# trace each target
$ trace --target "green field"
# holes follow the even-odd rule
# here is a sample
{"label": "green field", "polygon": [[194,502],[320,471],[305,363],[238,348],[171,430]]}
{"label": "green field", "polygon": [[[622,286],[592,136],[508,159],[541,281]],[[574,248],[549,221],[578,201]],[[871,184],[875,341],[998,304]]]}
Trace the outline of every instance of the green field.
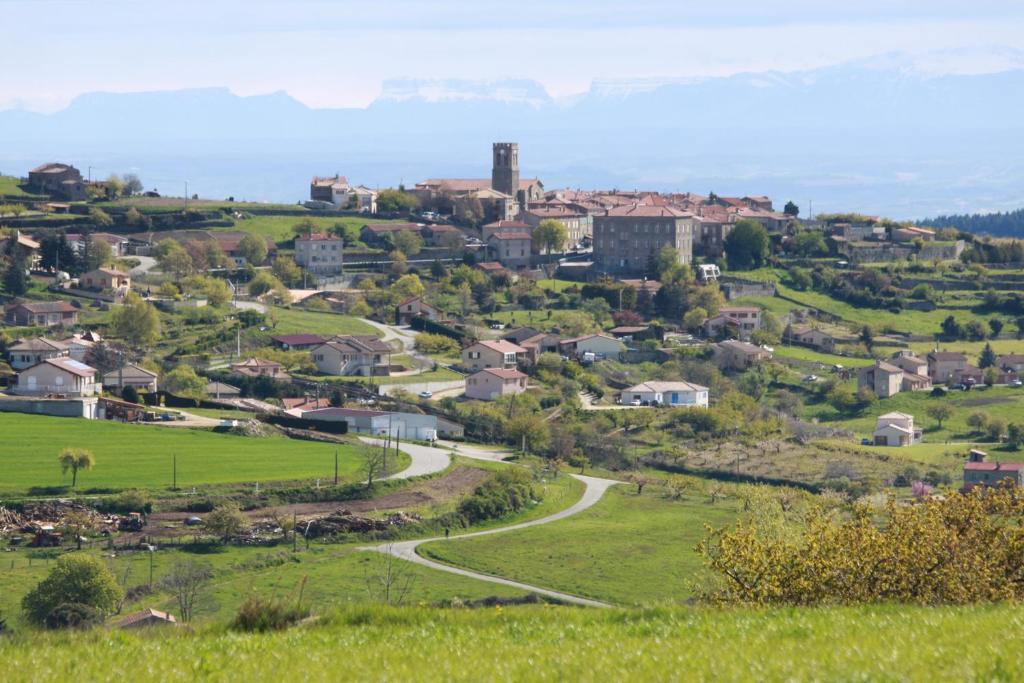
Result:
{"label": "green field", "polygon": [[[870,437],[875,425],[877,416],[893,411],[911,414],[915,419],[915,426],[924,427],[924,442],[971,441],[977,437],[966,424],[966,420],[973,412],[983,412],[991,419],[1000,419],[1006,422],[1024,422],[1024,389],[1019,388],[995,387],[988,389],[981,387],[968,392],[950,391],[945,398],[932,398],[929,391],[903,392],[889,398],[880,400],[865,414],[854,417],[839,415],[829,404],[821,403],[806,406],[802,416],[806,419],[816,418],[820,421],[852,430],[860,437]],[[949,404],[954,410],[952,417],[944,421],[941,431],[937,427],[935,420],[927,415],[927,407],[941,402]],[[1010,455],[1011,460],[1024,459],[1024,450],[1018,456]]]}
{"label": "green field", "polygon": [[679,601],[692,595],[694,584],[702,575],[702,559],[693,551],[697,542],[706,535],[705,525],[722,526],[734,519],[737,509],[735,502],[725,501],[712,505],[700,494],[686,495],[682,501],[671,501],[649,488],[642,497],[635,494],[635,487],[621,485],[612,488],[596,506],[566,520],[500,535],[428,544],[419,548],[422,554],[443,562],[570,593],[621,604],[647,604],[662,601]]}
{"label": "green field", "polygon": [[[33,487],[49,487],[71,484],[71,474],[62,475],[56,456],[65,447],[87,448],[94,453],[97,462],[93,470],[79,472],[78,488],[145,488],[162,489],[171,487],[172,455],[177,455],[178,488],[209,484],[303,480],[333,476],[335,446],[331,444],[294,440],[283,437],[252,438],[185,428],[150,425],[132,425],[111,422],[0,413],[0,431],[4,436],[0,446],[0,468],[5,474],[0,480],[0,494],[24,494]],[[353,446],[338,446],[342,474],[348,481],[356,478],[360,463]]]}
{"label": "green field", "polygon": [[370,220],[361,217],[345,216],[330,217],[308,216],[278,216],[256,215],[246,219],[236,220],[234,226],[223,230],[239,230],[267,237],[278,243],[289,241],[296,235],[291,228],[299,223],[307,220],[312,221],[318,229],[325,230],[337,224],[360,228],[368,223],[375,223],[388,222],[381,220]]}
{"label": "green field", "polygon": [[[19,636],[0,641],[8,681],[125,680],[139,679],[170,681],[278,681],[286,673],[306,681],[373,680],[460,681],[635,681],[658,680],[713,681],[1009,681],[1024,678],[1024,663],[1016,654],[1017,645],[1024,645],[1024,614],[1014,605],[939,608],[892,606],[849,608],[723,609],[676,607],[647,610],[590,610],[536,606],[477,610],[459,609],[352,607],[327,614],[316,623],[282,632],[244,634],[213,627],[194,631],[130,633],[104,630]],[[639,581],[657,581],[659,577],[635,577]]]}
{"label": "green field", "polygon": [[272,335],[305,333],[318,334],[323,336],[342,335],[358,335],[381,336],[380,332],[374,327],[357,317],[325,312],[310,311],[296,308],[274,306],[269,309],[268,316],[273,326]]}
{"label": "green field", "polygon": [[841,356],[819,352],[803,347],[778,344],[774,346],[774,356],[778,358],[788,358],[819,363],[823,364],[829,367],[838,364],[851,368],[866,366],[873,364],[872,359],[859,358],[847,356]]}
{"label": "green field", "polygon": [[[978,358],[986,344],[990,344],[995,352],[1000,355],[1015,353],[1024,353],[1024,340],[1002,338],[994,340],[980,341],[962,341],[940,342],[939,347],[940,351],[962,352],[967,355],[969,363],[977,365]],[[910,349],[922,356],[935,349],[935,342],[910,342]]]}
{"label": "green field", "polygon": [[14,198],[29,199],[45,199],[46,197],[41,195],[37,195],[26,191],[19,185],[19,177],[0,175],[0,197],[7,196]]}

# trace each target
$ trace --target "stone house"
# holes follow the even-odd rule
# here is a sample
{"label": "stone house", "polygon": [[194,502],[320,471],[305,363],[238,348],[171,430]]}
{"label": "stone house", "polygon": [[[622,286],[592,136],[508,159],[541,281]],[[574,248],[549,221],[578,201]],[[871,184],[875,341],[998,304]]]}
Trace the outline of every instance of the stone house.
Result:
{"label": "stone house", "polygon": [[964,483],[963,490],[968,491],[977,486],[996,486],[1008,484],[1018,488],[1024,485],[1024,463],[1003,463],[998,461],[992,462],[987,461],[987,454],[978,450],[971,450],[969,455],[968,462],[964,463],[963,472]]}
{"label": "stone house", "polygon": [[147,608],[137,612],[127,615],[116,623],[116,626],[121,629],[136,629],[147,628],[157,626],[177,626],[177,619],[171,614],[166,612],[162,612],[151,608]]}
{"label": "stone house", "polygon": [[512,395],[521,393],[527,389],[527,375],[515,369],[497,368],[486,368],[467,377],[465,391],[465,398],[488,401],[495,400],[506,395]]}
{"label": "stone house", "polygon": [[47,163],[30,170],[28,174],[28,184],[35,190],[66,201],[83,201],[87,199],[86,184],[79,170],[71,165],[60,163]]}
{"label": "stone house", "polygon": [[67,357],[49,358],[19,373],[17,385],[14,389],[14,393],[22,395],[62,395],[70,397],[88,397],[97,394],[96,369]]}
{"label": "stone house", "polygon": [[749,340],[751,333],[761,328],[762,310],[758,307],[722,307],[717,315],[707,319],[704,324],[704,332],[707,337],[717,338],[734,329],[737,336],[743,340]]}
{"label": "stone house", "polygon": [[666,206],[633,205],[611,208],[603,215],[593,216],[593,258],[596,268],[605,272],[644,272],[651,255],[656,255],[665,246],[676,249],[680,264],[692,263],[692,247],[695,218],[692,214]]}
{"label": "stone house", "polygon": [[577,247],[587,238],[591,238],[593,233],[593,224],[592,217],[588,214],[575,211],[567,207],[549,207],[527,209],[522,215],[523,221],[532,228],[536,228],[542,220],[552,219],[558,221],[566,228],[567,240],[565,247],[570,249]]}

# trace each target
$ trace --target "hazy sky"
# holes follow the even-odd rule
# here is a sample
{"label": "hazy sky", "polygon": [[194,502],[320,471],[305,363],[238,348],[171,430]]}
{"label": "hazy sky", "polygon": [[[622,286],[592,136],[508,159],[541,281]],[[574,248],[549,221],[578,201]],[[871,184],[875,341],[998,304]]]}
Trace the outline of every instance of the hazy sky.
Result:
{"label": "hazy sky", "polygon": [[1015,0],[855,0],[718,0],[714,2],[635,0],[628,2],[577,1],[459,2],[448,0],[339,2],[326,0],[178,0],[161,2],[140,0],[0,0],[0,109],[18,107],[41,111],[57,110],[81,92],[151,90],[223,85],[242,95],[284,90],[313,107],[364,106],[379,94],[382,81],[390,78],[535,79],[557,97],[584,91],[594,79],[662,78],[721,75],[745,71],[805,69],[894,51],[914,53],[968,49],[975,58],[968,65],[957,51],[937,68],[985,70],[993,50],[1021,47],[1024,33],[1024,4]]}

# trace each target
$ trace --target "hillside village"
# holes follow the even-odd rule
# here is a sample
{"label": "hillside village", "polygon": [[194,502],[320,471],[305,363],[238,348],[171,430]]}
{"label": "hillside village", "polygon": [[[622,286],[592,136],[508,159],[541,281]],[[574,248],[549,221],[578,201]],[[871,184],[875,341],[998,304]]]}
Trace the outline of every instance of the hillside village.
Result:
{"label": "hillside village", "polygon": [[[673,524],[665,506],[688,504],[686,533],[698,538],[705,521],[730,522],[762,487],[856,504],[880,495],[915,501],[976,487],[1024,484],[1024,245],[944,227],[930,228],[852,213],[806,216],[794,202],[760,196],[546,188],[540,178],[521,177],[519,145],[500,141],[492,146],[490,179],[430,178],[406,187],[372,189],[339,175],[311,177],[308,197],[286,206],[163,195],[131,174],[93,181],[68,163],[44,163],[20,177],[0,177],[3,324],[0,329],[0,428],[20,445],[9,466],[25,469],[0,485],[0,538],[18,557],[30,548],[161,549],[171,558],[183,544],[224,542],[233,547],[215,571],[255,562],[251,548],[307,549],[310,558],[341,542],[350,570],[358,563],[355,543],[432,537],[495,522],[539,517],[598,481],[627,483],[639,500],[611,494],[627,515],[647,518],[630,542],[662,536]],[[653,587],[603,587],[533,567],[523,584],[549,586],[555,600],[635,603],[660,597]],[[155,590],[152,579],[118,616],[123,627],[174,623],[172,590]],[[522,592],[460,577],[456,588],[421,577],[423,600]],[[464,557],[426,545],[419,555],[501,576],[499,548]],[[501,475],[504,459],[529,467],[529,482]],[[494,507],[476,501],[493,488],[514,502]],[[60,449],[97,452],[57,466]],[[681,582],[661,597],[688,598]],[[348,584],[323,599],[351,599]],[[687,548],[686,576],[700,572]],[[0,599],[4,615],[18,609]]]}

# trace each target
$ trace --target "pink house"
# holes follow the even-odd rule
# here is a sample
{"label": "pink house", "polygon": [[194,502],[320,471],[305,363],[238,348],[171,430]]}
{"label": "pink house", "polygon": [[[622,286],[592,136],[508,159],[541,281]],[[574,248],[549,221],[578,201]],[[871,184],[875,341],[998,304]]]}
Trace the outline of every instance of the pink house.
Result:
{"label": "pink house", "polygon": [[515,369],[495,368],[486,368],[466,378],[465,398],[489,401],[494,400],[506,395],[513,395],[525,391],[527,387],[527,375]]}

